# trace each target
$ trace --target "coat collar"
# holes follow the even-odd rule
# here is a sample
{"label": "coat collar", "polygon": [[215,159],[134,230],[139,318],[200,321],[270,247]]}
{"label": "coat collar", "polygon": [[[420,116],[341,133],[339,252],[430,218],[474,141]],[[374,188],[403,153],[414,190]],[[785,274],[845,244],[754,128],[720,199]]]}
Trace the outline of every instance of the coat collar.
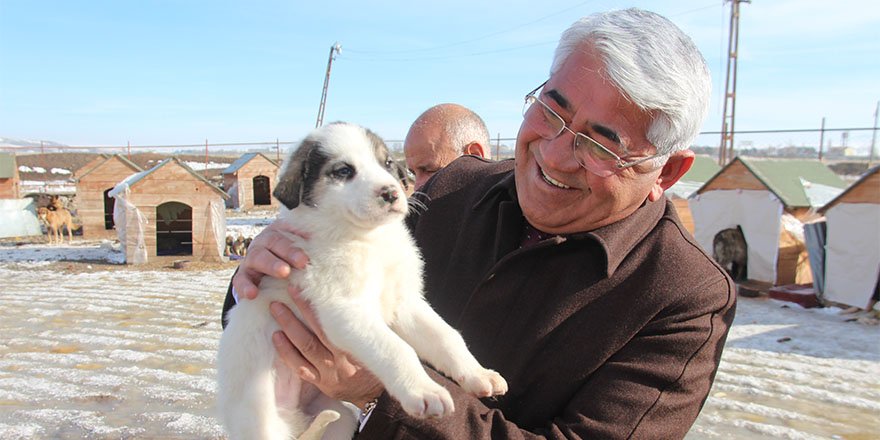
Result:
{"label": "coat collar", "polygon": [[[611,277],[622,262],[629,254],[655,227],[666,212],[666,200],[665,196],[654,202],[646,201],[637,210],[627,217],[616,222],[594,230],[570,234],[565,238],[573,240],[593,240],[602,247],[606,257],[606,276]],[[476,210],[489,206],[508,205],[512,203],[518,216],[522,219],[522,212],[518,204],[514,176],[514,172],[510,171],[481,197],[472,208]],[[558,244],[568,240],[557,240],[553,241]]]}

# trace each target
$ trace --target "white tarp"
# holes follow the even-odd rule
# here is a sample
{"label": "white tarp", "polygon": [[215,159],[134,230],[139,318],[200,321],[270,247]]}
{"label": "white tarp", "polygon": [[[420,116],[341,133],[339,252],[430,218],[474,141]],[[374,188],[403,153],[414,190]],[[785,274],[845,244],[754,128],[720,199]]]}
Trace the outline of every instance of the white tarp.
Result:
{"label": "white tarp", "polygon": [[775,283],[779,243],[781,228],[782,203],[769,191],[747,190],[714,190],[697,195],[688,200],[694,223],[694,234],[697,241],[708,254],[712,255],[714,238],[717,233],[725,229],[741,226],[748,248],[747,256],[748,260],[747,265],[748,278],[754,280]]}
{"label": "white tarp", "polygon": [[217,255],[220,259],[224,258],[226,229],[225,208],[222,200],[210,201],[209,211],[207,217],[210,224],[211,228],[205,228],[212,233],[213,233],[216,246]]}
{"label": "white tarp", "polygon": [[829,209],[826,213],[827,231],[825,265],[825,299],[853,306],[862,307],[866,306],[874,290],[880,268],[880,205],[867,203],[858,204],[848,203],[841,203]]}
{"label": "white tarp", "polygon": [[117,234],[125,256],[125,262],[129,264],[142,264],[147,262],[147,251],[144,238],[147,222],[147,218],[131,203],[127,199],[130,195],[130,189],[128,183],[128,178],[109,191],[108,196],[115,198],[113,217]]}
{"label": "white tarp", "polygon": [[37,235],[42,235],[42,230],[38,219],[37,218],[33,199],[29,198],[22,199],[0,199],[0,238],[11,237],[19,237]]}

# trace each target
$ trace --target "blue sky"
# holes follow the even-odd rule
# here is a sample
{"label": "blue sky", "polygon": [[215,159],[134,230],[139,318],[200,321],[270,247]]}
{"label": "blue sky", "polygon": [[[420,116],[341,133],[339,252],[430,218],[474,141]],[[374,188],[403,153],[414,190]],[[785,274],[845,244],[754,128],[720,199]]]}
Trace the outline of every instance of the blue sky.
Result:
{"label": "blue sky", "polygon": [[[325,121],[344,120],[365,125],[389,140],[403,139],[410,123],[425,109],[440,102],[456,102],[476,110],[485,120],[493,136],[514,137],[518,129],[523,95],[545,79],[558,35],[577,18],[596,11],[636,6],[665,14],[696,40],[714,77],[713,103],[703,131],[720,131],[730,5],[717,1],[544,1],[460,1],[424,2],[402,1],[86,1],[0,0],[0,137],[54,141],[72,145],[144,145],[291,140],[301,139],[315,124],[330,47],[338,41],[343,49],[333,64]],[[880,93],[880,6],[868,0],[757,0],[742,6],[736,126],[738,130],[819,128],[824,116],[828,128],[871,127]],[[818,133],[773,135],[740,135],[736,139],[757,145],[818,144]],[[871,131],[850,133],[849,144],[866,150],[871,142]],[[719,134],[699,137],[697,145],[717,145]],[[825,137],[840,144],[839,132]]]}

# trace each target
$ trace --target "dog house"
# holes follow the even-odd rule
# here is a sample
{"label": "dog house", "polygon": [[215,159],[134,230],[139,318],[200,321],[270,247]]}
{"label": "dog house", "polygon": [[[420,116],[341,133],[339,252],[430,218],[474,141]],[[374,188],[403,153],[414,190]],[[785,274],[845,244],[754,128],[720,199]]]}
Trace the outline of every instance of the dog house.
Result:
{"label": "dog house", "polygon": [[272,192],[279,166],[276,162],[259,153],[246,153],[224,170],[223,175],[224,188],[228,193],[230,197],[227,201],[227,207],[240,210],[263,209],[273,209],[277,207],[277,203],[272,196]]}
{"label": "dog house", "polygon": [[[693,218],[695,238],[709,255],[715,252],[718,235],[722,231],[740,228],[746,244],[746,271],[749,279],[775,284],[809,283],[812,279],[803,234],[803,222],[815,216],[815,211],[844,189],[845,183],[826,166],[816,160],[742,158],[737,157],[708,180],[688,201]],[[740,245],[733,243],[722,243],[722,248],[733,249]],[[726,233],[725,237],[734,237],[735,234]]]}
{"label": "dog house", "polygon": [[73,171],[71,176],[74,180],[79,178],[86,173],[90,171],[105,161],[113,155],[110,154],[103,153],[99,154],[96,154],[95,157],[90,160],[84,165]]}
{"label": "dog house", "polygon": [[150,257],[171,256],[188,257],[193,260],[217,262],[224,261],[225,232],[226,226],[224,202],[229,196],[176,158],[169,158],[150,169],[130,176],[116,186],[109,195],[116,199],[114,217],[118,236],[124,247],[127,263],[134,264],[146,262]]}
{"label": "dog house", "polygon": [[877,285],[880,275],[880,165],[869,170],[843,192],[818,211],[826,216],[824,284],[823,299],[864,308]]}
{"label": "dog house", "polygon": [[704,184],[721,169],[715,158],[704,155],[696,155],[689,171],[671,187],[665,191],[666,196],[673,204],[682,223],[688,231],[692,234],[694,233],[694,225],[692,216],[687,199],[692,195]]}
{"label": "dog house", "polygon": [[15,155],[11,153],[0,152],[0,199],[18,199],[20,196],[20,178],[16,161]]}
{"label": "dog house", "polygon": [[120,155],[100,155],[76,171],[77,216],[81,219],[84,238],[105,238],[115,236],[113,215],[115,200],[107,194],[120,182],[134,173],[144,171],[139,167]]}

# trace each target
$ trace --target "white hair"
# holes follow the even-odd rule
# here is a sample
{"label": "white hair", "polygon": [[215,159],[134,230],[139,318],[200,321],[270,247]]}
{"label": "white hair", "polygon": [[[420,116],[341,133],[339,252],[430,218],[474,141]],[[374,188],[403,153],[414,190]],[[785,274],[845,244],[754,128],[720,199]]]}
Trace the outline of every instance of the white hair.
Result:
{"label": "white hair", "polygon": [[657,149],[657,153],[665,155],[689,148],[698,134],[708,109],[711,92],[711,78],[704,59],[692,40],[668,19],[652,12],[633,8],[624,10],[594,14],[578,20],[565,31],[560,38],[551,68],[551,75],[558,71],[569,56],[576,50],[583,49],[584,44],[590,44],[602,55],[605,66],[605,74],[624,96],[643,110],[653,115],[653,121],[648,129],[647,138]]}

